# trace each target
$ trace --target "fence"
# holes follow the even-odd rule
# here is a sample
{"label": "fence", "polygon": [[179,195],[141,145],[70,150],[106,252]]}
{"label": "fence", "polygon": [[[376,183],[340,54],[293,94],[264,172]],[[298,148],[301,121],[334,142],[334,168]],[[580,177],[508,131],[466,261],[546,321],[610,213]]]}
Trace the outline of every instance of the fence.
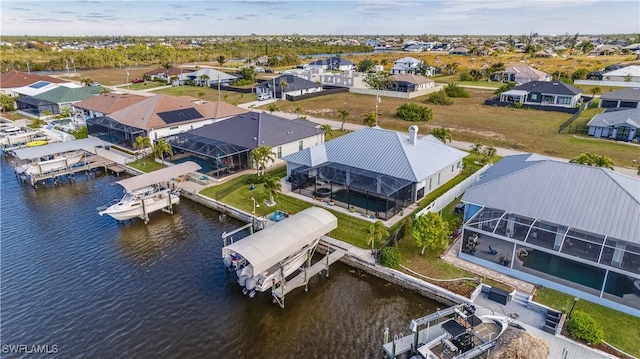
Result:
{"label": "fence", "polygon": [[588,135],[589,126],[580,125],[576,125],[574,126],[569,126],[565,127],[564,131],[568,134]]}
{"label": "fence", "polygon": [[[574,107],[558,107],[550,105],[539,105],[523,104],[521,109],[531,109],[544,111],[561,112],[572,114],[578,113],[579,109]],[[485,100],[484,104],[489,106],[508,107],[515,107],[515,102],[504,102],[497,100],[493,99],[489,99]]]}
{"label": "fence", "polygon": [[573,85],[588,85],[599,86],[622,87],[640,87],[640,82],[613,81],[609,81],[587,80],[575,80]]}
{"label": "fence", "polygon": [[328,95],[338,93],[348,92],[349,90],[348,88],[344,87],[327,86],[323,86],[323,90],[319,92],[308,93],[306,94],[294,96],[290,95],[286,95],[286,99],[293,102],[305,99],[311,98]]}
{"label": "fence", "polygon": [[253,93],[255,92],[255,88],[251,87],[252,88],[245,88],[230,86],[224,86],[226,87],[221,87],[221,90],[233,92],[244,93]]}
{"label": "fence", "polygon": [[567,120],[562,124],[560,125],[558,133],[560,133],[567,127],[575,120],[579,117],[583,110],[584,110],[590,106],[591,102],[591,100],[584,102],[579,108],[578,108],[576,113],[574,114]]}
{"label": "fence", "polygon": [[435,200],[428,205],[423,209],[415,214],[415,218],[428,212],[439,212],[461,195],[477,181],[481,174],[485,172],[485,171],[492,165],[488,164],[483,167],[455,186],[440,196]]}

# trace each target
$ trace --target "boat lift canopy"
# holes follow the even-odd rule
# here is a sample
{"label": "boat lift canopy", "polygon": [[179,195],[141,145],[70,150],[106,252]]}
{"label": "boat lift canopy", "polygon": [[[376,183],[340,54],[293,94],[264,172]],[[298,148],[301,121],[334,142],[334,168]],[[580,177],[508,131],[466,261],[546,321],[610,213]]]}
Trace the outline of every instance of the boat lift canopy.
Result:
{"label": "boat lift canopy", "polygon": [[269,226],[258,232],[223,248],[223,257],[233,252],[242,256],[252,265],[254,274],[259,274],[277,264],[281,261],[294,254],[337,227],[337,218],[327,210],[316,207],[311,207],[286,219]]}
{"label": "boat lift canopy", "polygon": [[42,146],[22,148],[23,149],[17,149],[13,151],[18,158],[22,160],[37,158],[67,152],[79,150],[83,150],[94,153],[94,148],[101,146],[107,146],[111,144],[96,137],[90,137],[85,139],[54,143]]}
{"label": "boat lift canopy", "polygon": [[127,192],[153,185],[192,172],[200,170],[201,166],[194,162],[188,161],[165,168],[141,175],[115,182],[125,188]]}

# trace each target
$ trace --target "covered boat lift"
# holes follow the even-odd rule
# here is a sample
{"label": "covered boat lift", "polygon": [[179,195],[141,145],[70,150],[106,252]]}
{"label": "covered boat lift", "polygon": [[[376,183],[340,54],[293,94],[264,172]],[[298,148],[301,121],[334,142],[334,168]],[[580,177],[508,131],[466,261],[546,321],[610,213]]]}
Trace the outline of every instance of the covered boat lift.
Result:
{"label": "covered boat lift", "polygon": [[178,164],[158,170],[122,180],[115,183],[124,187],[127,192],[146,187],[178,177],[191,172],[195,172],[201,169],[200,165],[192,161],[188,161],[183,163]]}
{"label": "covered boat lift", "polygon": [[[273,300],[284,307],[284,295],[299,286],[305,286],[312,275],[319,273],[326,263],[322,260],[311,267],[311,257],[320,238],[336,228],[337,228],[337,218],[327,210],[316,207],[311,207],[272,225],[246,238],[222,248],[222,258],[226,259],[233,255],[240,255],[251,267],[249,278],[267,272],[271,273],[280,272],[277,280],[273,278],[272,289]],[[286,276],[291,273],[285,273],[285,267],[292,258],[302,251],[306,251],[307,257],[303,273],[292,279],[285,289]],[[342,256],[345,252],[335,250],[332,258],[334,262]],[[329,254],[326,264],[327,270],[329,263]],[[227,266],[232,266],[230,261]],[[336,253],[342,253],[339,257]],[[320,269],[315,268],[317,265]]]}

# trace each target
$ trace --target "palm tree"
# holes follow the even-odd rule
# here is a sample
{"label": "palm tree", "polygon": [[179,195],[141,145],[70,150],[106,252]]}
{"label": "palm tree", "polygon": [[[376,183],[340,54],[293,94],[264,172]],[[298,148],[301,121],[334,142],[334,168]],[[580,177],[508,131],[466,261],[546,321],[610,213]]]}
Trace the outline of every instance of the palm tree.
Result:
{"label": "palm tree", "polygon": [[169,82],[173,85],[175,82],[179,81],[179,77],[174,75],[169,78]]}
{"label": "palm tree", "polygon": [[372,248],[372,255],[375,249],[375,244],[385,238],[389,235],[387,228],[384,226],[383,222],[378,220],[365,229],[366,233],[366,238],[367,244],[371,244]]}
{"label": "palm tree", "polygon": [[470,152],[476,155],[477,160],[479,160],[480,153],[482,153],[483,149],[483,145],[479,143],[475,143],[475,144],[470,145]]}
{"label": "palm tree", "polygon": [[299,119],[299,115],[302,111],[302,109],[301,105],[297,105],[295,109],[294,108],[294,112],[297,116]]}
{"label": "palm tree", "polygon": [[226,61],[226,59],[224,55],[219,55],[217,58],[217,60],[220,66],[222,66]]}
{"label": "palm tree", "polygon": [[202,97],[206,95],[207,94],[203,91],[199,91],[197,94],[197,95],[200,100],[201,105],[203,103],[202,98]]}
{"label": "palm tree", "polygon": [[363,121],[364,124],[370,127],[372,127],[376,126],[376,116],[375,111],[373,111],[371,112],[366,114]]}
{"label": "palm tree", "polygon": [[593,155],[589,153],[581,153],[579,157],[571,160],[569,161],[572,163],[580,164],[585,165],[592,166],[594,162],[594,155]]}
{"label": "palm tree", "polygon": [[339,110],[339,117],[342,121],[341,127],[340,131],[343,132],[344,130],[344,126],[347,119],[350,115],[350,114],[348,111],[344,110]]}
{"label": "palm tree", "polygon": [[437,127],[432,130],[431,134],[435,137],[441,141],[446,144],[448,140],[450,143],[452,139],[451,133],[451,130],[446,128],[441,127]]}
{"label": "palm tree", "polygon": [[597,86],[592,89],[591,90],[592,96],[592,100],[595,96],[596,95],[601,93],[601,88]]}
{"label": "palm tree", "polygon": [[497,152],[496,148],[490,146],[486,146],[482,151],[485,158],[485,162],[491,162],[493,158],[496,154]]}
{"label": "palm tree", "polygon": [[204,75],[199,76],[199,85],[202,86],[208,86],[209,84],[210,77],[206,74],[202,74]]}
{"label": "palm tree", "polygon": [[90,77],[85,77],[80,80],[81,84],[86,85],[84,86],[89,86],[90,84],[94,82]]}
{"label": "palm tree", "polygon": [[288,88],[288,82],[283,79],[282,79],[279,84],[281,88],[282,96],[283,101],[285,98],[285,90],[287,86]]}
{"label": "palm tree", "polygon": [[333,134],[333,130],[331,126],[332,125],[326,124],[322,125],[321,128],[325,131],[325,135],[327,135],[331,137]]}
{"label": "palm tree", "polygon": [[271,113],[276,112],[274,111],[279,111],[279,109],[275,103],[271,103],[268,107],[268,111]]}
{"label": "palm tree", "polygon": [[613,162],[611,158],[606,156],[600,155],[593,155],[593,166],[605,168],[613,170]]}
{"label": "palm tree", "polygon": [[264,181],[264,186],[270,196],[270,205],[275,205],[274,198],[278,196],[278,191],[281,191],[282,187],[282,185],[279,178],[277,177],[267,177]]}
{"label": "palm tree", "polygon": [[163,166],[164,164],[164,154],[166,153],[170,155],[173,155],[173,153],[171,145],[165,142],[164,138],[159,138],[156,142],[155,146],[153,148],[153,152],[156,157],[161,158],[162,162]]}
{"label": "palm tree", "polygon": [[268,163],[275,161],[275,157],[272,151],[272,147],[270,146],[260,145],[260,146],[251,151],[251,157],[256,164],[257,168],[257,174],[259,175],[264,174],[265,169]]}
{"label": "palm tree", "polygon": [[136,149],[144,150],[144,148],[152,146],[151,145],[151,139],[147,136],[138,136],[133,144],[133,148]]}

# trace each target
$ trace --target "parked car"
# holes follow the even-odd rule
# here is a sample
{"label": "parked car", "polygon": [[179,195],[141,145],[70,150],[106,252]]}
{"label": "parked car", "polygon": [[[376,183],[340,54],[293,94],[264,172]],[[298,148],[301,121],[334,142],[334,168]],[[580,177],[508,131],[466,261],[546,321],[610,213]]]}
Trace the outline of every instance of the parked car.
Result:
{"label": "parked car", "polygon": [[258,101],[261,101],[271,99],[271,94],[269,93],[262,93],[258,95]]}
{"label": "parked car", "polygon": [[102,85],[98,82],[92,82],[94,83],[90,83],[89,86],[93,86],[95,87],[100,86]]}
{"label": "parked car", "polygon": [[133,80],[132,83],[136,84],[139,83],[144,83],[144,80],[139,78],[137,78]]}
{"label": "parked car", "polygon": [[273,69],[267,69],[266,68],[265,73],[274,73]]}

